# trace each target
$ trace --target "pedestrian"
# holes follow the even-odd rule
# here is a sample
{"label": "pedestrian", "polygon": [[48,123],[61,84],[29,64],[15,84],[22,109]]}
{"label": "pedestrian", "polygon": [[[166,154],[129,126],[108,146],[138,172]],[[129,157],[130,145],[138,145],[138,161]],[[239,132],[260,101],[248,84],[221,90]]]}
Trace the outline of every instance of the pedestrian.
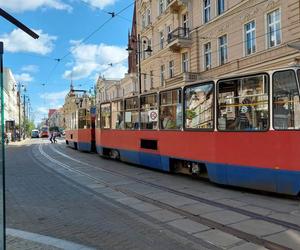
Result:
{"label": "pedestrian", "polygon": [[11,132],[7,132],[7,145],[10,141],[11,142],[12,137]]}
{"label": "pedestrian", "polygon": [[50,136],[49,139],[52,144],[53,142],[53,132],[50,132]]}
{"label": "pedestrian", "polygon": [[57,138],[57,132],[55,130],[53,133],[53,143],[57,143],[56,136]]}

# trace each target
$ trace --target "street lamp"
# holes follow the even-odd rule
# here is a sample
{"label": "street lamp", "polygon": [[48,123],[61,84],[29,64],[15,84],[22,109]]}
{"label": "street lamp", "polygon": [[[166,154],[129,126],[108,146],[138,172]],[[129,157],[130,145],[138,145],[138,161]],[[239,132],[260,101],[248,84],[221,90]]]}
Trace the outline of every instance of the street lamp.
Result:
{"label": "street lamp", "polygon": [[22,88],[25,93],[26,91],[25,85],[20,83],[21,82],[19,82],[15,84],[13,88],[13,90],[14,92],[16,87],[17,89],[18,100],[19,112],[19,141],[21,141],[21,89],[22,91]]}
{"label": "street lamp", "polygon": [[[151,53],[152,51],[150,44],[149,46],[149,41],[150,39],[145,36],[141,37],[140,34],[138,34],[137,39],[137,50],[136,52],[138,56],[138,74],[139,90],[139,94],[141,94],[141,74],[141,54],[142,52]],[[142,51],[141,45],[143,41],[144,44],[148,43],[147,49]],[[129,53],[133,52],[134,49],[128,43],[128,48],[126,49]],[[143,40],[144,39],[146,40]]]}

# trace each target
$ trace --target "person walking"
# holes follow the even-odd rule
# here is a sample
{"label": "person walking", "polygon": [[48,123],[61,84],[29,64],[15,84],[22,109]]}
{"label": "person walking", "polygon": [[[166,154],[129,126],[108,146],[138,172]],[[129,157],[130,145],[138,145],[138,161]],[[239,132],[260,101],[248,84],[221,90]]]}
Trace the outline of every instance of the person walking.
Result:
{"label": "person walking", "polygon": [[53,143],[57,143],[56,136],[57,138],[57,132],[55,130],[53,133]]}
{"label": "person walking", "polygon": [[52,144],[53,142],[53,132],[50,132],[50,136],[49,139]]}

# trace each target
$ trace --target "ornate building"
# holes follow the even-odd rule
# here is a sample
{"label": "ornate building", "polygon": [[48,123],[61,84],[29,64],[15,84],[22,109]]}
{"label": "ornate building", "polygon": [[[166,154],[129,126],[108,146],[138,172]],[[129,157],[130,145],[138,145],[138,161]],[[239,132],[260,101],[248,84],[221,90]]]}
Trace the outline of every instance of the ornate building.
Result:
{"label": "ornate building", "polygon": [[299,51],[296,49],[300,39],[299,10],[299,1],[293,0],[284,1],[280,0],[265,1],[253,0],[248,1],[226,0],[138,0],[136,9],[137,33],[142,37],[142,45],[146,46],[145,42],[152,46],[152,54],[141,53],[142,91],[154,88],[162,89],[169,86],[181,86],[194,81],[210,79],[231,73],[246,72],[290,65],[299,61]]}
{"label": "ornate building", "polygon": [[[70,90],[70,91],[65,98],[65,102],[63,106],[64,126],[68,129],[78,129],[79,111],[79,109],[85,109],[89,111],[91,107],[92,103],[92,98],[85,91],[77,90],[74,89],[72,84],[71,83]],[[89,114],[86,114],[86,119],[90,119],[90,118]]]}

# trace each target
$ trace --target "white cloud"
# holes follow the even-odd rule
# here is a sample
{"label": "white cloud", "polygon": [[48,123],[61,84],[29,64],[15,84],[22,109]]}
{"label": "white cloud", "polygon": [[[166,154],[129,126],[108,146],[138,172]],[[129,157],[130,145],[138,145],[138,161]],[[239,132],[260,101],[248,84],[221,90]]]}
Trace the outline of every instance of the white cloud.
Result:
{"label": "white cloud", "polygon": [[[74,64],[72,69],[65,71],[63,77],[67,79],[73,78],[74,80],[89,77],[93,74],[97,73],[109,78],[122,78],[127,71],[126,63],[127,53],[125,47],[121,47],[103,44],[102,43],[98,45],[92,44],[82,44],[71,48],[72,54],[74,58]],[[109,65],[112,64],[112,66]]]}
{"label": "white cloud", "polygon": [[46,107],[37,107],[39,108],[34,108],[34,111],[32,115],[36,125],[40,123],[43,119],[44,118],[48,116],[48,108]]}
{"label": "white cloud", "polygon": [[39,8],[53,8],[59,10],[66,10],[70,12],[73,8],[69,5],[64,3],[60,0],[0,0],[0,4],[1,8],[2,8],[9,11],[16,12],[33,11]]}
{"label": "white cloud", "polygon": [[22,71],[24,72],[35,73],[39,71],[39,67],[36,65],[26,65],[22,67],[21,70]]}
{"label": "white cloud", "polygon": [[53,49],[54,45],[53,43],[57,38],[56,36],[52,36],[45,33],[44,34],[42,30],[35,30],[36,33],[40,35],[39,39],[33,39],[25,33],[19,29],[14,29],[11,33],[0,36],[0,40],[4,41],[5,50],[11,52],[30,52],[39,54],[44,55],[50,53]]}
{"label": "white cloud", "polygon": [[36,111],[38,114],[48,114],[48,109],[45,107],[38,107]]}
{"label": "white cloud", "polygon": [[49,92],[41,94],[40,93],[40,98],[44,100],[48,105],[49,108],[58,108],[58,107],[63,105],[65,97],[68,93],[69,91],[67,90],[63,90],[65,91],[53,92]]}
{"label": "white cloud", "polygon": [[22,73],[20,74],[14,74],[15,80],[18,82],[30,82],[34,79],[33,78],[30,74],[26,73]]}
{"label": "white cloud", "polygon": [[115,4],[115,2],[118,0],[81,0],[84,2],[88,4],[92,7],[96,8],[103,9],[107,6]]}

